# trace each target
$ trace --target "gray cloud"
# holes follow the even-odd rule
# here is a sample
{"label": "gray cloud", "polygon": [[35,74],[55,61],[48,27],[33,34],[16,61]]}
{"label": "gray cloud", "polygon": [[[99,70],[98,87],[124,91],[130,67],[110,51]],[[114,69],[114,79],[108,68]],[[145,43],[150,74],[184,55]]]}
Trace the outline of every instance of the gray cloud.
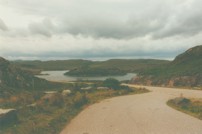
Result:
{"label": "gray cloud", "polygon": [[105,1],[107,0],[88,0],[84,1],[80,0],[68,0],[70,1],[62,0],[54,0],[50,1],[44,0],[37,0],[33,1],[21,0],[11,1],[6,3],[13,7],[20,7],[17,9],[27,13],[44,17],[53,18],[60,23],[60,26],[54,31],[48,27],[53,24],[50,21],[47,27],[47,22],[37,23],[31,23],[28,27],[32,34],[38,34],[43,35],[49,37],[53,34],[70,33],[68,34],[77,35],[90,36],[96,38],[104,38],[127,39],[149,36],[153,37],[154,39],[161,38],[176,36],[191,36],[198,33],[202,32],[201,24],[202,20],[202,14],[201,10],[202,6],[202,2],[199,0],[172,0],[168,1],[154,0],[146,1],[148,0],[121,0],[117,1],[113,0]]}
{"label": "gray cloud", "polygon": [[78,35],[91,36],[97,38],[106,38],[125,39],[129,39],[138,37],[142,37],[146,35],[152,34],[152,32],[159,30],[162,24],[163,23],[158,20],[154,20],[156,19],[151,20],[141,19],[133,19],[123,22],[120,20],[107,19],[109,20],[102,19],[93,18],[89,19],[77,19],[73,21],[69,21],[64,23],[62,29],[66,31],[63,31],[74,35]]}
{"label": "gray cloud", "polygon": [[[201,7],[202,3],[198,0],[194,0],[190,1],[188,0],[182,1],[178,0],[178,1],[165,2],[155,1],[151,1],[155,3],[150,5],[150,8],[146,9],[145,6],[148,5],[144,2],[142,2],[146,5],[143,5],[142,9],[138,9],[134,8],[128,17],[123,19],[123,17],[118,17],[115,15],[114,17],[106,15],[107,16],[102,16],[102,14],[97,16],[91,16],[90,18],[86,17],[82,17],[70,19],[70,21],[65,21],[66,27],[66,31],[74,35],[78,35],[80,34],[85,36],[89,36],[101,38],[113,38],[122,39],[142,37],[149,35],[155,39],[176,36],[191,36],[202,32],[202,14]],[[131,5],[136,4],[132,2]],[[140,3],[140,7],[142,6]]]}
{"label": "gray cloud", "polygon": [[38,23],[34,22],[36,23],[30,23],[28,27],[31,33],[33,34],[37,34],[42,35],[47,37],[51,37],[52,35],[52,33],[54,30],[55,29],[53,24],[50,19],[44,19],[42,22]]}
{"label": "gray cloud", "polygon": [[[0,15],[2,18],[6,18],[6,24],[10,26],[8,32],[3,32],[6,25],[0,21],[0,54],[4,53],[5,56],[13,55],[13,57],[36,57],[44,58],[53,57],[81,58],[100,57],[155,57],[173,57],[177,54],[193,46],[201,44],[202,40],[202,0],[171,0],[167,1],[157,0],[87,0],[36,0],[32,1],[24,0],[5,0],[7,1],[0,0],[1,7],[5,7],[5,9],[0,8]],[[8,8],[12,9],[12,12],[5,10]]]}
{"label": "gray cloud", "polygon": [[192,36],[196,34],[198,34],[202,32],[202,14],[201,9],[202,1],[197,0],[189,1],[188,0],[183,3],[183,1],[180,5],[176,6],[179,8],[175,8],[173,14],[172,13],[169,17],[168,15],[168,19],[164,26],[157,32],[153,34],[153,37],[156,38],[160,38],[176,36]]}
{"label": "gray cloud", "polygon": [[0,30],[4,31],[8,31],[8,28],[1,18],[0,19]]}

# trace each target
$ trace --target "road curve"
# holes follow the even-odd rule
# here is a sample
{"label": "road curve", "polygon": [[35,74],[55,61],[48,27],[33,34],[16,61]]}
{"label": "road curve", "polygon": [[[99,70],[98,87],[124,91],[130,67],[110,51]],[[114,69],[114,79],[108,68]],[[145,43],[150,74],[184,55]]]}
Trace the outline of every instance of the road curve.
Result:
{"label": "road curve", "polygon": [[198,119],[178,111],[173,109],[166,105],[166,102],[170,99],[177,97],[179,97],[182,93],[184,97],[198,98],[202,98],[202,91],[189,90],[181,89],[170,88],[154,87],[145,87],[151,91],[151,92],[143,94],[131,95],[127,96],[117,97],[105,100],[101,102],[88,107],[70,122],[70,124],[65,127],[61,134],[202,134],[202,121]]}

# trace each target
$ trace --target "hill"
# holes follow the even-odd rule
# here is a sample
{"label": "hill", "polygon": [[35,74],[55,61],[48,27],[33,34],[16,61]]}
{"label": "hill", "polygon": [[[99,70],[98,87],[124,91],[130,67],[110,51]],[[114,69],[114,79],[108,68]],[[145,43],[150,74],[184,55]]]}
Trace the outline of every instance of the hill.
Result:
{"label": "hill", "polygon": [[21,67],[22,68],[27,69],[44,70],[68,70],[83,66],[89,66],[87,65],[92,64],[92,61],[76,59],[74,60],[58,60],[42,61],[38,60],[32,61],[21,61],[23,60],[13,61],[12,63]]}
{"label": "hill", "polygon": [[[40,72],[40,70],[71,70],[72,74],[78,74],[78,72],[84,72],[83,76],[87,76],[89,73],[89,71],[94,71],[96,76],[97,75],[98,75],[104,71],[107,76],[111,73],[116,74],[122,74],[132,72],[139,72],[140,70],[144,70],[148,69],[152,67],[163,65],[169,63],[169,61],[163,60],[143,59],[111,59],[113,60],[102,61],[98,61],[80,60],[66,60],[38,61],[13,61],[12,63],[19,66],[25,70],[28,70],[36,74]],[[116,70],[114,71],[105,71],[109,69],[110,70]]]}
{"label": "hill", "polygon": [[138,77],[133,79],[131,83],[141,83],[145,84],[150,85],[172,86],[202,86],[202,46],[197,46],[192,48],[179,55],[170,63],[166,65],[152,68],[153,69],[144,70],[139,73]]}
{"label": "hill", "polygon": [[169,63],[169,61],[163,60],[147,59],[112,59],[110,60],[98,62],[93,62],[95,63],[91,65],[91,68],[106,68],[104,69],[111,68],[117,68],[121,70],[123,70],[129,72],[139,72],[139,71],[148,69],[154,67],[162,65]]}
{"label": "hill", "polygon": [[6,89],[28,89],[32,90],[35,89],[39,89],[43,87],[48,87],[46,86],[50,84],[48,81],[34,77],[33,75],[28,72],[23,70],[16,66],[12,64],[8,61],[1,57],[0,58],[0,91],[2,91]]}
{"label": "hill", "polygon": [[173,62],[171,62],[171,66],[173,70],[174,69],[177,68],[180,74],[191,75],[195,75],[200,74],[201,76],[202,72],[202,46],[197,46],[192,48],[191,48],[185,52],[177,56]]}

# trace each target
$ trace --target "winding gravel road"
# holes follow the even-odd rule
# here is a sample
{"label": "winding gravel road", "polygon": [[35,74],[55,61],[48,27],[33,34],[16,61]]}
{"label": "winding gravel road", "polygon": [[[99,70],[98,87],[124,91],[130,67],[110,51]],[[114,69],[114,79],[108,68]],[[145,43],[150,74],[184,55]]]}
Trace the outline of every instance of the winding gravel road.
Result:
{"label": "winding gravel road", "polygon": [[[198,119],[178,111],[173,109],[166,105],[166,102],[170,99],[177,97],[179,97],[182,93],[184,97],[198,98],[202,98],[202,91],[189,90],[181,89],[170,88],[154,87],[145,87],[151,91],[151,92],[143,94],[132,95],[112,98],[90,106],[83,111],[76,117],[64,129],[60,134],[202,134],[202,121]],[[129,86],[134,86],[133,84]]]}

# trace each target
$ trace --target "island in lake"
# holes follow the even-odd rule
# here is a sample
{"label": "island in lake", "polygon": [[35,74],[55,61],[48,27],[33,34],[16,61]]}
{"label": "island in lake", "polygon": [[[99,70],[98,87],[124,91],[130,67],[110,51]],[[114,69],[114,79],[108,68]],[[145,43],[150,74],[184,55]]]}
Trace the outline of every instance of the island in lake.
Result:
{"label": "island in lake", "polygon": [[93,68],[87,67],[89,68],[76,68],[69,71],[65,73],[65,75],[74,76],[83,77],[87,77],[91,76],[89,77],[104,76],[112,76],[110,75],[119,76],[126,75],[127,73],[126,71],[116,68]]}

